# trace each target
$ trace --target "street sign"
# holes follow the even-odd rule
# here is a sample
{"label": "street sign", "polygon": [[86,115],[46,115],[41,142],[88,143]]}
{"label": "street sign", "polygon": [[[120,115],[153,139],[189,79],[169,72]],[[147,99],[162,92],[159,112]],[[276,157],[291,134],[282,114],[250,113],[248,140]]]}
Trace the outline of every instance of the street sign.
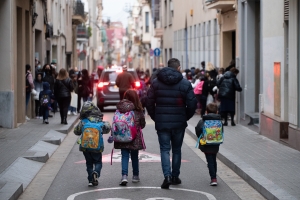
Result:
{"label": "street sign", "polygon": [[160,50],[159,48],[155,48],[154,51],[154,55],[156,56],[160,56],[161,51]]}
{"label": "street sign", "polygon": [[150,49],[150,56],[153,56],[154,52],[154,50],[152,49]]}

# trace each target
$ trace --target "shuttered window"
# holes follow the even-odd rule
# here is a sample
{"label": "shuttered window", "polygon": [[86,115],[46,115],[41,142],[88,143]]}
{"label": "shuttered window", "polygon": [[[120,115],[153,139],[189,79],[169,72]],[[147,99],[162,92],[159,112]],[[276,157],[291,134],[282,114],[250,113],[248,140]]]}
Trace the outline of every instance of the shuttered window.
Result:
{"label": "shuttered window", "polygon": [[289,19],[289,0],[284,0],[284,20],[288,21]]}

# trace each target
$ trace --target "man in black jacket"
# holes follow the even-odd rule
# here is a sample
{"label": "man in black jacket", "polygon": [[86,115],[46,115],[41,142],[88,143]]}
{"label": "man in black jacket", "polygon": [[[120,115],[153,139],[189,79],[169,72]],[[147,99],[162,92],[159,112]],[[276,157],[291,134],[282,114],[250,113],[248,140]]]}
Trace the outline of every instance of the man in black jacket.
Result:
{"label": "man in black jacket", "polygon": [[[162,189],[168,189],[170,184],[180,184],[181,180],[179,179],[181,160],[181,148],[184,136],[185,130],[187,126],[187,121],[194,115],[197,105],[197,101],[192,88],[191,84],[188,80],[184,79],[180,71],[180,63],[178,59],[173,58],[168,61],[168,67],[162,68],[152,83],[147,95],[147,105],[146,103],[147,110],[151,118],[155,123],[155,127],[157,131],[160,147],[162,168],[165,178],[163,183],[161,186]],[[172,171],[170,165],[170,150],[172,147]]]}

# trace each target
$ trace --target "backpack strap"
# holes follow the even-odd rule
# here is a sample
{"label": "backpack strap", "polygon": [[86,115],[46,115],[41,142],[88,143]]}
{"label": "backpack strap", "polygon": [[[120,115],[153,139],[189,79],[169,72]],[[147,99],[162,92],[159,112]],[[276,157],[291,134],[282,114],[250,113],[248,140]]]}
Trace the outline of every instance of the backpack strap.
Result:
{"label": "backpack strap", "polygon": [[112,164],[112,159],[114,151],[114,148],[112,148],[111,155],[111,166]]}

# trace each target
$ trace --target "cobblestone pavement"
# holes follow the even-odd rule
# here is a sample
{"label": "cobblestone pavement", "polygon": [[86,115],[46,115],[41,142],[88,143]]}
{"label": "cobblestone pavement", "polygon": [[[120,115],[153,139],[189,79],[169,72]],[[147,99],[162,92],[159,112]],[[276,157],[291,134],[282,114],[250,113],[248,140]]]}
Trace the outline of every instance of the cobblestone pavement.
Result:
{"label": "cobblestone pavement", "polygon": [[[284,145],[269,139],[253,131],[246,127],[237,124],[235,127],[229,126],[225,127],[224,132],[224,142],[220,147],[220,152],[218,156],[219,159],[231,168],[251,185],[268,199],[300,199],[300,174],[299,170],[300,162],[300,152]],[[188,131],[191,134],[195,134],[195,127],[200,119],[199,115],[195,115],[188,123],[189,124]]]}

